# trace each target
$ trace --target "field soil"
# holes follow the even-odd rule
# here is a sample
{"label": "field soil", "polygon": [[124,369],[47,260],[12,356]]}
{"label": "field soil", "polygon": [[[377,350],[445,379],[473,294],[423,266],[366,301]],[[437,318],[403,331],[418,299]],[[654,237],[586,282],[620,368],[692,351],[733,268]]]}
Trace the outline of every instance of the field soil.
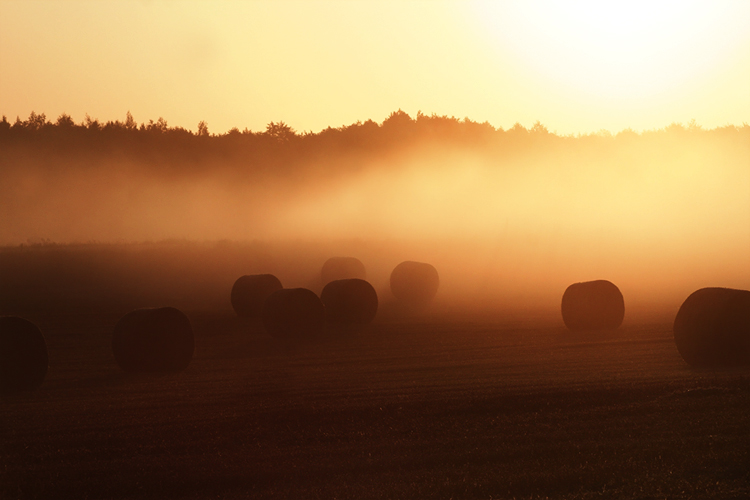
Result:
{"label": "field soil", "polygon": [[675,349],[670,324],[629,325],[613,332],[570,333],[561,326],[528,327],[522,322],[452,320],[435,314],[379,322],[357,330],[329,329],[322,339],[300,343],[281,342],[266,335],[258,325],[224,312],[214,313],[190,312],[196,334],[196,356],[183,373],[153,376],[124,374],[111,355],[111,331],[119,316],[106,313],[41,315],[33,318],[46,334],[50,356],[49,375],[39,390],[0,399],[0,497],[8,498],[746,498],[750,493],[750,373],[745,369],[713,372],[690,370]]}
{"label": "field soil", "polygon": [[[628,315],[619,330],[572,333],[565,329],[558,312],[473,314],[444,308],[440,302],[418,314],[406,315],[384,299],[374,323],[360,328],[329,328],[319,339],[288,343],[268,336],[257,322],[237,318],[229,306],[229,290],[242,265],[201,271],[221,278],[179,274],[193,262],[210,261],[197,251],[187,267],[148,248],[144,250],[14,250],[0,253],[0,315],[21,315],[38,324],[46,337],[50,360],[48,376],[37,391],[0,397],[0,498],[301,498],[485,498],[750,498],[750,368],[711,371],[690,369],[674,347],[670,310],[643,320]],[[131,375],[118,368],[111,351],[113,326],[128,309],[145,305],[178,305],[190,317],[196,336],[196,354],[186,371],[164,375]],[[137,282],[140,275],[152,276],[147,284]]]}

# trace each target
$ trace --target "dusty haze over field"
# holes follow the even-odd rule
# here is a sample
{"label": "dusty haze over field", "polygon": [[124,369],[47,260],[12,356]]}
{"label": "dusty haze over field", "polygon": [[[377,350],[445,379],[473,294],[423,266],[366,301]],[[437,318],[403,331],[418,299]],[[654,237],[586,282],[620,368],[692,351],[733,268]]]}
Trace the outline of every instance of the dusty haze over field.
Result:
{"label": "dusty haze over field", "polygon": [[[328,2],[171,3],[167,2],[0,2],[0,110],[3,141],[0,156],[0,246],[34,243],[124,243],[168,240],[257,242],[316,246],[333,254],[366,254],[384,282],[391,265],[406,259],[430,261],[441,271],[444,294],[457,293],[468,300],[499,296],[519,302],[530,296],[559,297],[561,287],[575,281],[603,278],[616,282],[629,295],[675,302],[698,286],[750,287],[750,153],[747,122],[750,118],[750,8],[745,1],[714,2]],[[409,138],[422,119],[428,127],[446,126],[455,131],[427,140]]]}
{"label": "dusty haze over field", "polygon": [[[465,147],[423,144],[391,151],[387,156],[343,155],[308,163],[304,157],[287,170],[275,169],[260,175],[234,164],[201,164],[178,170],[105,157],[79,164],[65,156],[13,162],[6,170],[0,193],[5,224],[0,231],[0,240],[6,245],[37,243],[119,243],[167,240],[261,242],[282,247],[297,244],[300,256],[286,260],[297,272],[298,286],[317,271],[326,254],[359,256],[372,271],[370,278],[386,289],[389,270],[402,259],[432,262],[441,271],[443,297],[480,302],[501,297],[506,303],[541,302],[553,306],[568,283],[605,277],[620,285],[629,303],[677,302],[698,286],[750,287],[750,153],[747,147],[748,128],[709,131],[676,127],[654,134],[560,138],[541,131],[525,131],[512,141],[531,140],[527,145],[499,153],[486,146]],[[319,254],[319,262],[301,253]]]}

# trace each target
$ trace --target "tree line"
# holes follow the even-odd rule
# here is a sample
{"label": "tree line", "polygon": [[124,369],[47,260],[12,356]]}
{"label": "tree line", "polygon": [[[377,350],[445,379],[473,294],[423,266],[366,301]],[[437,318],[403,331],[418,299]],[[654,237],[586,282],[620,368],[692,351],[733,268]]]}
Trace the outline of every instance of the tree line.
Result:
{"label": "tree line", "polygon": [[196,133],[181,127],[170,127],[164,118],[138,124],[128,111],[124,120],[102,122],[87,116],[78,124],[66,113],[52,121],[43,114],[32,112],[25,121],[17,117],[13,124],[4,115],[0,121],[0,169],[24,158],[56,158],[63,164],[70,160],[99,163],[106,159],[118,159],[156,169],[182,170],[201,169],[209,165],[259,172],[285,171],[309,163],[354,164],[351,160],[377,159],[417,148],[436,150],[447,148],[467,149],[492,158],[548,152],[558,149],[595,149],[634,144],[659,144],[671,147],[684,141],[717,140],[728,141],[735,145],[750,144],[750,126],[746,123],[739,127],[731,125],[714,129],[704,129],[693,121],[686,125],[674,124],[662,129],[637,133],[628,129],[613,135],[608,132],[571,136],[552,133],[538,121],[528,129],[517,123],[508,129],[496,128],[488,123],[418,112],[415,118],[398,109],[380,123],[370,120],[336,128],[329,127],[316,133],[310,132],[299,133],[282,121],[269,123],[265,130],[256,132],[234,128],[223,134],[211,134],[205,121],[199,122]]}

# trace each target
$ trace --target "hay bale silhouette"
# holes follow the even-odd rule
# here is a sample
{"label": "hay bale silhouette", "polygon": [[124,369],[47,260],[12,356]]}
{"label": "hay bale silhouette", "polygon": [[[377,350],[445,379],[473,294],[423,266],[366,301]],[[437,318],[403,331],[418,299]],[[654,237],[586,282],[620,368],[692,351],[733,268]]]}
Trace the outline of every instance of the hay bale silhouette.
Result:
{"label": "hay bale silhouette", "polygon": [[688,364],[694,367],[724,367],[750,364],[750,291],[725,288],[703,288],[692,293],[682,304],[675,318],[673,326],[674,339],[679,353]]}
{"label": "hay bale silhouette", "polygon": [[41,385],[48,371],[48,353],[46,343],[43,335],[38,327],[28,320],[18,317],[0,317],[0,394],[6,394],[21,391],[27,391],[36,389]]}
{"label": "hay bale silhouette", "polygon": [[262,314],[262,322],[267,332],[274,336],[284,338],[300,338],[313,337],[321,333],[324,327],[325,319],[325,309],[320,299],[313,291],[303,288],[277,290],[266,299]]}
{"label": "hay bale silhouette", "polygon": [[259,274],[257,275],[246,275],[242,276],[235,281],[231,291],[231,303],[234,310],[238,316],[250,318],[255,317],[260,317],[262,312],[265,301],[271,294],[284,288],[278,278],[270,274]]}
{"label": "hay bale silhouette", "polygon": [[616,285],[606,280],[592,281],[572,284],[565,291],[562,298],[561,310],[564,323],[569,330],[615,329],[621,325],[624,317],[624,302],[622,294]]}
{"label": "hay bale silhouette", "polygon": [[368,324],[374,319],[378,308],[378,298],[375,290],[370,283],[361,279],[344,279],[329,282],[324,288],[321,294],[321,300],[325,306],[326,318],[330,323],[347,324]]}
{"label": "hay bale silhouette", "polygon": [[194,351],[194,336],[190,321],[185,314],[173,307],[163,307],[161,308],[147,308],[134,310],[122,317],[114,327],[112,346],[114,357],[121,368],[128,372],[172,372],[184,370],[190,364]]}
{"label": "hay bale silhouette", "polygon": [[436,269],[432,264],[410,261],[404,261],[396,266],[392,272],[390,278],[390,285],[393,295],[401,302],[411,305],[424,305],[430,302],[436,294],[439,287],[439,277]]}
{"label": "hay bale silhouette", "polygon": [[350,279],[356,278],[364,280],[366,277],[366,272],[364,264],[358,259],[353,257],[332,257],[325,262],[321,270],[321,277],[324,284],[337,280]]}

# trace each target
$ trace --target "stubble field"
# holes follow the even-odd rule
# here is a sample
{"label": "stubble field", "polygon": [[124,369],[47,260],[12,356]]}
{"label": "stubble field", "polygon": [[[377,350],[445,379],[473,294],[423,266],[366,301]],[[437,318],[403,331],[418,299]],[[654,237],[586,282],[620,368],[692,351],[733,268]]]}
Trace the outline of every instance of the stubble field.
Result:
{"label": "stubble field", "polygon": [[23,315],[37,324],[46,335],[50,358],[49,374],[38,391],[0,398],[0,498],[680,498],[747,498],[750,494],[750,370],[699,371],[688,368],[675,349],[670,321],[628,321],[615,332],[570,333],[556,316],[488,316],[456,315],[436,308],[416,316],[382,315],[372,324],[357,330],[328,329],[321,339],[300,343],[283,342],[266,335],[258,324],[237,318],[228,310],[186,310],[196,333],[196,354],[186,372],[153,376],[127,374],[118,369],[111,352],[111,332],[121,313],[102,307],[36,310],[30,306]]}

